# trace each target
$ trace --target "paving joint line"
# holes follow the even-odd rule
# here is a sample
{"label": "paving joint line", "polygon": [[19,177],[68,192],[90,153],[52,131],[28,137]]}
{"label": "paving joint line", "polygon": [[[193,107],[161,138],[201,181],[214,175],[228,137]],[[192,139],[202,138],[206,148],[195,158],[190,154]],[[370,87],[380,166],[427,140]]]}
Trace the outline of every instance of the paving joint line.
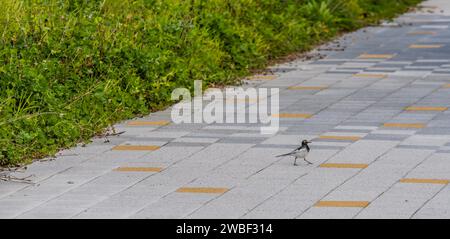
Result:
{"label": "paving joint line", "polygon": [[[411,169],[400,177],[400,179],[403,178],[425,161],[431,157],[432,157],[433,153],[434,152],[430,152],[423,160],[418,163]],[[375,201],[380,198],[380,197],[391,189],[397,184],[399,180],[397,180],[391,184],[387,189],[382,192],[372,200],[370,201],[371,203]],[[353,218],[355,218],[361,213],[362,213],[365,208],[362,208],[358,213],[353,216]],[[391,150],[393,150],[392,148]]]}
{"label": "paving joint line", "polygon": [[430,198],[423,203],[409,218],[410,219],[412,219],[421,209],[433,199],[449,185],[443,185],[440,190],[437,191],[439,192],[437,192]]}
{"label": "paving joint line", "polygon": [[[365,169],[361,169],[356,172],[356,173],[345,180],[340,184],[332,189],[322,197],[317,201],[321,201],[321,200],[329,195],[337,189],[353,178],[360,174]],[[395,148],[393,147],[377,157],[371,162],[367,165],[369,166],[378,160],[389,152]],[[314,204],[313,204],[298,215],[295,217],[297,218],[301,216],[314,206]],[[326,161],[325,162],[329,161],[331,158]]]}
{"label": "paving joint line", "polygon": [[[141,212],[150,205],[159,201],[165,198],[171,194],[176,192],[174,191],[172,191],[164,195],[158,200],[148,204],[140,209],[130,216],[135,215]],[[196,209],[190,213],[183,217],[187,217],[191,215],[201,208],[209,203],[209,202],[214,200],[215,199],[220,197],[226,193],[224,193],[219,195],[209,200],[205,203],[202,205],[201,205]],[[208,170],[205,171],[207,172],[212,171],[217,168],[223,165],[237,157],[241,155],[240,154],[231,158],[227,161],[212,168]],[[206,149],[207,147],[199,151],[190,155],[190,156],[183,159],[183,160],[177,161],[180,162],[184,160],[188,160],[191,156],[192,156],[195,154],[200,152]],[[197,180],[203,176],[198,176],[200,177],[196,177],[187,183],[188,184],[195,182]],[[250,146],[248,149],[244,150],[241,154],[246,152],[252,148]],[[233,188],[235,186],[231,187],[229,191]]]}
{"label": "paving joint line", "polygon": [[240,217],[241,218],[245,217],[247,215],[253,211],[258,207],[271,199],[278,195],[282,192],[287,188],[303,177],[309,174],[307,173],[309,172],[305,172],[305,173],[301,175],[293,180],[288,184],[282,188],[278,191],[271,195],[267,198],[266,199],[259,203],[254,207],[249,210]]}
{"label": "paving joint line", "polygon": [[[77,216],[81,214],[85,211],[95,207],[97,205],[109,199],[114,196],[119,194],[122,192],[126,191],[126,190],[131,188],[153,176],[157,175],[158,173],[154,173],[154,174],[149,175],[142,179],[131,185],[130,185],[124,189],[111,195],[107,198],[103,200],[97,202],[89,207],[84,209],[76,214],[71,216],[72,218]],[[159,173],[160,173],[167,170],[174,165],[184,160],[201,151],[203,150],[199,150],[199,151],[192,152],[192,153],[179,160],[174,162],[167,167],[165,167]],[[143,157],[154,152],[155,151],[153,151],[141,156]],[[137,213],[137,212],[133,213],[130,213],[129,216],[131,216]],[[151,204],[155,202],[153,202],[151,203],[150,202],[147,206]],[[163,197],[168,194],[169,194],[168,192],[167,194],[163,195]],[[144,206],[143,210],[145,208]]]}

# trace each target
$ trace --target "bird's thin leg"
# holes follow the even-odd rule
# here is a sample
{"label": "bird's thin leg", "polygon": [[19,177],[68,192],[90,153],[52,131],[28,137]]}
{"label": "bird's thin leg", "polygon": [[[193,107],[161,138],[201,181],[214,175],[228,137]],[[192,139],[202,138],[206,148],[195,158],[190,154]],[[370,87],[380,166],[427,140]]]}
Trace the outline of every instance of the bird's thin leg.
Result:
{"label": "bird's thin leg", "polygon": [[296,159],[297,161],[297,157],[295,157],[294,164],[294,166],[297,166]]}
{"label": "bird's thin leg", "polygon": [[305,161],[309,164],[313,164],[312,163],[305,159],[307,158],[305,156],[304,161]]}

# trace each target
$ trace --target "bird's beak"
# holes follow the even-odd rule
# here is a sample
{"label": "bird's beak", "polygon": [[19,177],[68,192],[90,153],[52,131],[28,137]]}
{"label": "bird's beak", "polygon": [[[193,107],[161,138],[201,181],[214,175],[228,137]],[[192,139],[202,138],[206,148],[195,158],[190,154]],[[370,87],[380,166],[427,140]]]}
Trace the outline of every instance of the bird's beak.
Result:
{"label": "bird's beak", "polygon": [[312,141],[307,141],[307,143],[312,143]]}

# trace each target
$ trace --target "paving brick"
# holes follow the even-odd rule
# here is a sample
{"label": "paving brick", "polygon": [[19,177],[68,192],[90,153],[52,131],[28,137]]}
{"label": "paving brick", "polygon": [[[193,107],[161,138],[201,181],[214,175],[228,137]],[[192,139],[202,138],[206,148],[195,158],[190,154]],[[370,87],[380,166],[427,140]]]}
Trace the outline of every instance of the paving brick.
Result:
{"label": "paving brick", "polygon": [[[95,137],[91,143],[60,151],[54,160],[33,163],[23,172],[11,173],[16,177],[29,177],[35,185],[0,181],[0,218],[445,218],[450,218],[449,194],[450,157],[449,94],[450,61],[448,57],[448,28],[450,9],[447,3],[432,0],[426,5],[434,5],[443,11],[425,15],[412,12],[379,27],[362,29],[339,40],[345,51],[318,51],[328,57],[324,59],[303,61],[299,59],[272,67],[274,75],[257,75],[245,81],[244,88],[257,87],[280,88],[279,99],[279,131],[270,135],[260,135],[261,123],[219,124],[193,123],[177,124],[171,123],[171,107],[144,117],[125,121],[114,126],[116,132],[125,131],[119,136]],[[313,140],[308,158],[314,164],[293,166],[293,157],[275,157],[295,149],[303,138]],[[258,101],[254,97],[247,104],[240,97],[238,108],[245,109]],[[226,107],[221,114],[235,117],[235,112]]]}
{"label": "paving brick", "polygon": [[297,218],[306,219],[312,219],[310,218],[319,219],[349,219],[354,217],[361,209],[356,207],[349,207],[351,208],[345,207],[319,207],[321,208],[314,207],[309,210]]}
{"label": "paving brick", "polygon": [[248,212],[266,199],[280,191],[280,185],[288,185],[290,181],[284,180],[280,180],[269,182],[265,180],[252,180],[243,185],[238,186],[200,208],[188,216],[188,218],[215,218],[219,217],[224,218],[238,218],[243,216]]}
{"label": "paving brick", "polygon": [[449,186],[446,186],[421,208],[417,211],[415,213],[412,218],[431,219],[446,219],[450,218],[450,207],[448,203],[448,198],[450,195],[450,190]]}
{"label": "paving brick", "polygon": [[329,160],[327,163],[370,163],[389,150],[394,147],[398,144],[398,142],[392,141],[386,141],[364,140],[360,140],[347,147]]}
{"label": "paving brick", "polygon": [[299,216],[311,207],[331,190],[339,185],[357,172],[358,171],[354,169],[335,171],[326,170],[319,168],[318,170],[314,170],[310,173],[300,178],[296,181],[285,188],[280,192],[262,203],[245,215],[246,218],[257,218],[268,215],[269,211],[275,218],[295,218]]}
{"label": "paving brick", "polygon": [[409,218],[437,193],[442,189],[442,185],[434,184],[420,184],[398,183],[393,186],[393,187],[371,203],[368,207],[362,210],[361,213],[356,216],[356,218]]}
{"label": "paving brick", "polygon": [[341,201],[359,200],[366,201],[372,201],[387,190],[393,185],[397,183],[406,174],[429,156],[433,152],[428,150],[417,150],[393,149],[382,156],[363,170],[328,195],[322,200]]}

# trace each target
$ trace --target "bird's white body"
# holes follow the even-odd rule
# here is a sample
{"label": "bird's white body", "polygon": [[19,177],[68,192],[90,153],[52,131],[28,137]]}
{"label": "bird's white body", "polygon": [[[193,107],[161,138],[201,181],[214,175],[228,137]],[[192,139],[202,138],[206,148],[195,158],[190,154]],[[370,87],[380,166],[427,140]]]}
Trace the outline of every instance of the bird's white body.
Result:
{"label": "bird's white body", "polygon": [[307,149],[305,148],[300,148],[300,149],[295,151],[293,155],[294,156],[300,158],[306,158],[306,157],[308,154],[309,153]]}

